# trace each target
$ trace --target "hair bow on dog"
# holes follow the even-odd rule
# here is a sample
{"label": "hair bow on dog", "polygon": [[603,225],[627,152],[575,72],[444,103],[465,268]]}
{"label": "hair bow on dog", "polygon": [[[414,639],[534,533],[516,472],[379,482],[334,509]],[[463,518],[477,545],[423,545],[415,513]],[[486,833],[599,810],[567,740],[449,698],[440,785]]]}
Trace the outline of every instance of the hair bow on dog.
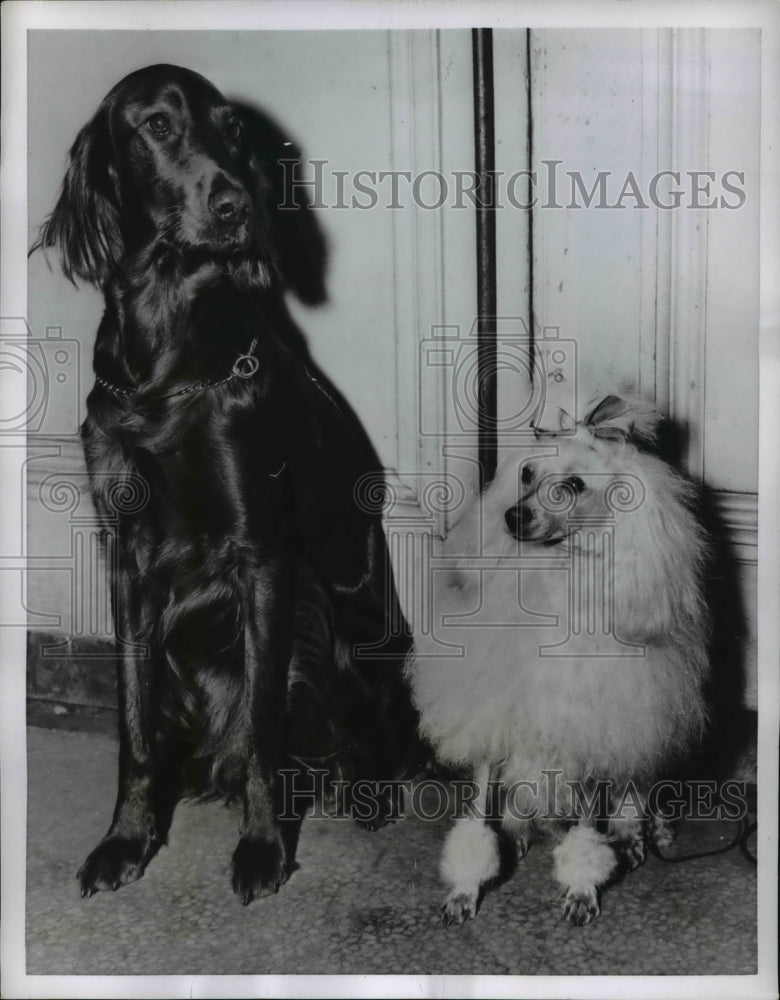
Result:
{"label": "hair bow on dog", "polygon": [[622,399],[613,395],[608,395],[584,418],[583,425],[596,437],[621,442],[626,441],[630,436],[634,427],[634,420],[629,416],[630,406]]}
{"label": "hair bow on dog", "polygon": [[600,402],[579,422],[560,406],[548,413],[543,427],[539,423],[532,425],[537,438],[553,437],[574,432],[580,427],[588,430],[594,437],[619,443],[627,441],[636,430],[635,423],[635,413],[626,401],[614,395],[608,395]]}

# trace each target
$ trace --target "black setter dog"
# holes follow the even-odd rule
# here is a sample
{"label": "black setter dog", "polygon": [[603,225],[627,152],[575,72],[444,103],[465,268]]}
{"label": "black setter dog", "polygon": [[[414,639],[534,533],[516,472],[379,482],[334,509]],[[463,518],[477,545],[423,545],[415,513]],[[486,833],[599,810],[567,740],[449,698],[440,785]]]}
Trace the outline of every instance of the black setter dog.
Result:
{"label": "black setter dog", "polygon": [[[66,276],[101,286],[106,302],[94,352],[95,381],[81,435],[97,510],[117,534],[113,586],[120,715],[119,790],[111,827],[78,872],[83,896],[137,880],[166,837],[176,801],[184,794],[227,795],[243,802],[242,832],[232,860],[232,886],[243,903],[277,890],[292,870],[294,846],[282,821],[285,776],[306,755],[337,761],[338,774],[365,783],[360,796],[367,825],[379,825],[393,805],[386,784],[417,764],[416,720],[401,673],[410,638],[398,605],[380,517],[356,503],[356,483],[379,468],[378,460],[348,406],[313,364],[283,302],[288,287],[308,302],[322,298],[324,245],[305,202],[286,208],[279,158],[295,152],[262,114],[227,101],[205,78],[185,69],[158,64],[130,74],[112,89],[74,143],[60,197],[34,248],[58,247]],[[117,512],[116,490],[125,488],[140,499]]]}

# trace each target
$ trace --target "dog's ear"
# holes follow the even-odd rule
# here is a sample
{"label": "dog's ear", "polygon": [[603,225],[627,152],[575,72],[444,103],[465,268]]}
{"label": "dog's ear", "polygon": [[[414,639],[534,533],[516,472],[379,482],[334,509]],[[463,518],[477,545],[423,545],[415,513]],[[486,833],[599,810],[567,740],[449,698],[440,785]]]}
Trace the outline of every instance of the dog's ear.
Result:
{"label": "dog's ear", "polygon": [[59,198],[51,215],[42,226],[37,240],[29,252],[54,247],[59,250],[64,275],[75,284],[76,277],[99,286],[105,282],[121,258],[123,246],[119,225],[119,201],[112,145],[108,125],[108,111],[102,106],[92,120],[81,129],[70,151],[68,165]]}
{"label": "dog's ear", "polygon": [[261,194],[264,211],[264,236],[268,241],[272,267],[285,287],[293,291],[300,300],[309,305],[321,304],[326,300],[325,281],[327,254],[325,239],[307,194],[307,184],[302,183],[302,152],[267,115],[239,102],[235,107],[244,122],[245,138],[260,174]]}

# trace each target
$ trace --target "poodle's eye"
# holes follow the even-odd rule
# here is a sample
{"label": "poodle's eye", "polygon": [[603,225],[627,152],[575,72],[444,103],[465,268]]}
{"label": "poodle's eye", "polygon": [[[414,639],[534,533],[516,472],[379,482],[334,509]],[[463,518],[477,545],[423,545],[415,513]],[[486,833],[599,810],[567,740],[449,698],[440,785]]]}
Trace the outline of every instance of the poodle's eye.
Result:
{"label": "poodle's eye", "polygon": [[534,476],[533,470],[530,465],[524,465],[521,472],[521,481],[523,485],[530,485],[533,480]]}
{"label": "poodle's eye", "polygon": [[567,479],[566,482],[577,494],[581,494],[586,489],[583,479],[577,476],[572,476]]}
{"label": "poodle's eye", "polygon": [[162,136],[168,134],[171,129],[171,121],[168,115],[161,113],[156,113],[149,118],[146,123],[149,130],[156,136]]}

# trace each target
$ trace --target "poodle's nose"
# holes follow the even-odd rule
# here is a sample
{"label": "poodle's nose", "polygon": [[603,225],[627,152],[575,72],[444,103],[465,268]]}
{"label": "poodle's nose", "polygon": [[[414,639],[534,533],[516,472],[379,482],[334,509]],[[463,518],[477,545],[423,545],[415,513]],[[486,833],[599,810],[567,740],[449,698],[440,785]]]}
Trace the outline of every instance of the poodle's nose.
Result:
{"label": "poodle's nose", "polygon": [[533,511],[524,506],[521,502],[505,511],[504,518],[508,531],[517,539],[521,538],[523,530],[527,528],[530,522],[533,518]]}

